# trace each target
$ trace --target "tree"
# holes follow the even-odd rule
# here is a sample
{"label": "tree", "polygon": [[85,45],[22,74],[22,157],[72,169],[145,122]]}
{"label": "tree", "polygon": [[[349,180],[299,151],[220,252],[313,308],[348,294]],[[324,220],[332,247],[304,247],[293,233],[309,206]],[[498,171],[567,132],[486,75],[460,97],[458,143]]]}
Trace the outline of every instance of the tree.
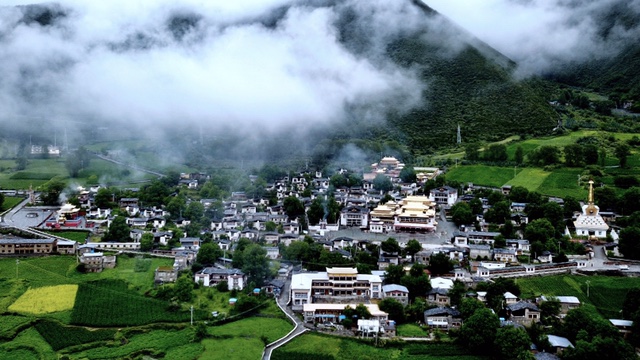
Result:
{"label": "tree", "polygon": [[307,217],[310,224],[318,224],[322,220],[325,215],[325,208],[323,202],[323,197],[318,195],[312,202],[307,212]]}
{"label": "tree", "polygon": [[632,226],[621,230],[619,236],[619,251],[623,254],[625,258],[640,260],[640,227]]}
{"label": "tree", "polygon": [[502,162],[508,160],[508,156],[507,152],[506,145],[502,144],[492,144],[485,150],[484,155],[484,159],[488,161]]}
{"label": "tree", "polygon": [[126,217],[122,216],[116,216],[111,223],[108,230],[104,235],[103,240],[108,241],[125,242],[130,241],[130,228],[126,221]]}
{"label": "tree", "polygon": [[449,289],[448,296],[449,296],[451,305],[456,307],[460,306],[462,300],[467,290],[465,284],[459,280],[455,280],[453,283],[453,288]]}
{"label": "tree", "polygon": [[387,268],[385,274],[384,280],[385,284],[400,284],[402,277],[406,275],[405,274],[403,267],[399,265],[390,264]]}
{"label": "tree", "polygon": [[394,320],[399,324],[405,323],[405,315],[404,306],[400,302],[393,298],[387,297],[378,303],[379,309],[389,314],[389,319]]}
{"label": "tree", "polygon": [[186,207],[186,208],[183,215],[187,219],[188,219],[193,222],[201,220],[204,214],[205,208],[204,210],[204,205],[198,201],[191,201]]}
{"label": "tree", "polygon": [[629,145],[625,143],[619,143],[615,148],[614,153],[619,162],[621,168],[625,168],[627,164],[627,157],[631,154]]}
{"label": "tree", "polygon": [[475,219],[474,215],[469,204],[465,202],[459,202],[454,204],[451,209],[451,213],[452,219],[457,226],[469,224],[473,223]]}
{"label": "tree", "polygon": [[256,287],[261,287],[264,283],[265,278],[269,275],[268,259],[266,257],[266,251],[259,244],[252,244],[242,251],[242,257],[243,263],[242,270],[247,276],[247,283],[254,283]]}
{"label": "tree", "polygon": [[292,220],[304,215],[305,211],[304,205],[302,203],[297,197],[293,196],[288,196],[290,197],[285,198],[283,204],[284,210],[288,217],[288,218]]}
{"label": "tree", "polygon": [[214,264],[217,259],[223,256],[223,253],[219,246],[211,242],[206,242],[201,245],[196,257],[196,262],[205,265],[210,265]]}
{"label": "tree", "polygon": [[490,309],[485,308],[476,310],[474,314],[465,321],[459,332],[459,341],[467,348],[475,353],[491,353],[496,337],[497,331],[500,326],[500,322],[498,318]]}
{"label": "tree", "polygon": [[529,352],[531,341],[527,333],[524,329],[518,328],[511,326],[506,326],[498,329],[496,333],[495,342],[495,347],[501,358],[507,360],[519,360],[533,358],[533,357]]}
{"label": "tree", "polygon": [[561,307],[560,301],[556,297],[551,297],[545,301],[540,304],[541,316],[541,321],[546,325],[555,326],[559,325],[558,317],[560,313]]}
{"label": "tree", "polygon": [[409,291],[409,298],[412,302],[416,298],[425,296],[428,291],[432,289],[429,280],[429,278],[425,272],[425,266],[421,264],[414,264],[410,270],[410,274],[402,277],[399,284],[406,286]]}
{"label": "tree", "polygon": [[381,249],[384,253],[393,254],[399,254],[401,250],[400,246],[396,239],[394,238],[388,238],[388,239],[382,242],[381,245]]}
{"label": "tree", "polygon": [[565,165],[568,167],[580,167],[584,165],[584,158],[583,149],[582,145],[578,144],[572,144],[565,146],[563,150],[565,159]]}
{"label": "tree", "polygon": [[509,193],[509,199],[514,202],[519,202],[524,203],[528,202],[529,193],[530,193],[528,189],[522,186],[514,186]]}
{"label": "tree", "polygon": [[174,296],[180,301],[185,302],[189,302],[192,300],[193,296],[194,283],[191,277],[185,274],[178,277],[174,286]]}
{"label": "tree", "polygon": [[479,197],[474,197],[469,203],[473,215],[479,215],[483,214],[484,210],[483,207],[482,202]]}
{"label": "tree", "polygon": [[432,254],[430,257],[428,268],[432,275],[440,275],[445,274],[453,270],[453,265],[446,254],[442,253],[438,253],[436,254]]}
{"label": "tree", "polygon": [[463,321],[465,321],[474,314],[477,310],[485,308],[484,304],[476,298],[466,297],[461,300],[459,308]]}
{"label": "tree", "polygon": [[414,257],[416,253],[422,250],[422,246],[419,241],[415,239],[410,239],[412,240],[409,240],[405,248],[406,253],[412,256],[412,262],[416,261],[415,260]]}
{"label": "tree", "polygon": [[399,176],[402,182],[407,183],[412,183],[416,182],[417,178],[416,172],[415,171],[413,167],[409,166],[403,168],[400,172]]}
{"label": "tree", "polygon": [[546,219],[538,219],[531,222],[526,226],[525,233],[525,238],[532,242],[540,241],[542,244],[546,244],[548,239],[553,238],[555,233],[555,229],[551,223]]}
{"label": "tree", "polygon": [[393,189],[393,185],[389,177],[386,176],[381,174],[379,174],[374,178],[373,182],[374,188],[379,191],[387,192],[392,190]]}
{"label": "tree", "polygon": [[470,161],[476,161],[480,159],[479,147],[478,143],[467,143],[465,146],[465,158]]}
{"label": "tree", "polygon": [[501,201],[496,203],[486,212],[485,217],[486,220],[491,223],[502,224],[505,222],[505,219],[510,219],[511,212],[510,203],[507,201]]}
{"label": "tree", "polygon": [[68,156],[65,162],[65,165],[71,177],[75,178],[78,177],[79,172],[89,166],[90,158],[90,153],[83,147],[81,147],[75,151]]}
{"label": "tree", "polygon": [[154,238],[153,234],[149,233],[144,233],[141,238],[140,241],[140,250],[143,251],[149,251],[153,249],[154,243]]}
{"label": "tree", "polygon": [[44,204],[45,205],[58,205],[59,203],[60,196],[66,185],[65,183],[59,180],[55,179],[49,182],[46,186],[44,190],[41,194],[40,197]]}
{"label": "tree", "polygon": [[523,150],[521,146],[518,146],[516,149],[514,159],[517,165],[518,164],[523,164],[524,162],[524,157]]}
{"label": "tree", "polygon": [[623,303],[622,310],[622,314],[624,319],[632,319],[636,313],[640,310],[640,288],[632,288],[626,295]]}
{"label": "tree", "polygon": [[583,152],[584,160],[587,165],[594,165],[598,163],[599,155],[597,146],[593,144],[588,144],[583,147]]}
{"label": "tree", "polygon": [[5,199],[4,194],[0,193],[0,209],[1,209]]}
{"label": "tree", "polygon": [[112,208],[115,204],[113,203],[114,197],[114,189],[104,188],[99,188],[94,198],[94,205],[102,209],[108,208]]}
{"label": "tree", "polygon": [[559,163],[559,149],[555,146],[548,145],[544,145],[529,153],[528,158],[533,165],[544,166],[555,164]]}

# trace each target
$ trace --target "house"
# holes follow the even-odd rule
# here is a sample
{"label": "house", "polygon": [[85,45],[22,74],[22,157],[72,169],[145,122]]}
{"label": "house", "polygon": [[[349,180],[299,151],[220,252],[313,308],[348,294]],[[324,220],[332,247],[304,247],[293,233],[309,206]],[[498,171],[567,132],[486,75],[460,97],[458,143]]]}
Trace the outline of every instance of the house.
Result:
{"label": "house", "polygon": [[381,332],[381,325],[379,320],[358,319],[357,322],[358,332],[365,336],[372,334],[376,335]]}
{"label": "house", "polygon": [[264,250],[265,248],[266,253],[266,257],[270,259],[278,259],[280,256],[280,252],[278,247],[263,247]]}
{"label": "house", "polygon": [[517,261],[516,250],[512,248],[494,248],[493,253],[493,257],[495,261],[498,261],[508,263],[516,263]]}
{"label": "house", "polygon": [[156,269],[154,277],[155,283],[163,284],[176,281],[178,272],[176,268],[169,266],[161,266]]}
{"label": "house", "polygon": [[37,254],[50,254],[57,249],[57,239],[27,239],[15,237],[8,237],[2,236],[0,239],[0,256],[5,255],[14,255]]}
{"label": "house", "polygon": [[369,211],[366,207],[354,206],[348,206],[341,210],[340,217],[340,226],[354,227],[367,228],[369,219]]}
{"label": "house", "polygon": [[[305,322],[323,322],[328,321],[337,322],[347,306],[354,309],[359,305],[354,303],[342,304],[315,304],[304,304],[302,307],[303,316]],[[384,323],[388,322],[388,313],[380,310],[377,304],[363,304],[368,310],[371,315],[371,320],[377,320]]]}
{"label": "house", "polygon": [[180,239],[181,248],[182,247],[186,250],[191,250],[198,251],[200,247],[201,238],[191,237],[185,237]]}
{"label": "house", "polygon": [[267,232],[263,234],[263,238],[264,240],[267,245],[276,245],[278,244],[280,235],[276,232]]}
{"label": "house", "polygon": [[566,338],[558,336],[552,335],[547,335],[547,338],[551,346],[554,350],[555,354],[560,354],[565,350],[570,347],[574,347],[573,346],[570,341]]}
{"label": "house", "polygon": [[201,270],[195,274],[194,279],[196,283],[201,282],[203,286],[208,286],[210,287],[215,286],[224,281],[226,281],[230,290],[233,289],[242,290],[246,283],[246,276],[240,269],[221,269],[210,267],[208,267]]}
{"label": "house", "polygon": [[389,297],[394,299],[406,306],[408,304],[409,292],[406,287],[402,285],[392,284],[382,286],[383,297],[385,298]]}
{"label": "house", "polygon": [[521,301],[506,306],[509,316],[509,320],[513,322],[527,327],[534,323],[540,322],[540,311],[538,307],[534,304],[529,302]]}
{"label": "house", "polygon": [[285,284],[285,280],[273,279],[268,282],[262,289],[268,294],[273,294],[275,297],[279,297],[283,289]]}
{"label": "house", "polygon": [[615,327],[617,328],[624,338],[627,338],[632,331],[633,323],[634,322],[630,320],[614,319],[609,319],[610,323]]}
{"label": "house", "polygon": [[116,264],[116,256],[106,256],[101,252],[85,252],[80,255],[79,262],[84,265],[86,272],[102,272],[106,268],[114,268]]}
{"label": "house", "polygon": [[436,308],[429,309],[424,312],[424,321],[430,328],[435,329],[439,329],[447,331],[451,329],[459,329],[462,325],[462,319],[461,314],[458,310],[448,307],[438,307]]}
{"label": "house", "polygon": [[506,305],[514,304],[518,302],[518,297],[510,292],[505,292],[503,295],[504,300]]}
{"label": "house", "polygon": [[439,205],[449,206],[453,206],[457,202],[458,196],[458,190],[452,187],[448,186],[442,186],[444,187],[435,188],[430,191],[429,195],[429,199]]}
{"label": "house", "polygon": [[531,253],[530,252],[530,244],[528,240],[524,239],[506,239],[506,246],[515,250],[517,255],[522,255]]}
{"label": "house", "polygon": [[502,235],[498,232],[489,232],[470,231],[468,234],[468,240],[469,244],[487,244],[492,245],[495,241],[495,237]]}
{"label": "house", "polygon": [[580,307],[581,303],[577,297],[573,296],[560,296],[552,297],[540,296],[541,303],[542,302],[548,301],[552,299],[556,299],[560,304],[560,317],[564,317],[570,310]]}
{"label": "house", "polygon": [[472,259],[485,258],[489,258],[492,256],[491,247],[490,245],[484,245],[470,244],[472,245],[468,245],[469,251],[469,258]]}
{"label": "house", "polygon": [[426,294],[426,301],[431,304],[435,304],[441,306],[446,306],[450,305],[450,299],[448,295],[449,289],[443,288],[433,288]]}
{"label": "house", "polygon": [[358,274],[357,269],[353,268],[331,267],[333,268],[326,268],[326,272],[302,273],[292,275],[291,287],[291,297],[294,310],[300,310],[304,304],[328,302],[340,302],[344,303],[349,302],[366,302],[370,299],[382,299],[382,280],[378,275],[364,274]]}

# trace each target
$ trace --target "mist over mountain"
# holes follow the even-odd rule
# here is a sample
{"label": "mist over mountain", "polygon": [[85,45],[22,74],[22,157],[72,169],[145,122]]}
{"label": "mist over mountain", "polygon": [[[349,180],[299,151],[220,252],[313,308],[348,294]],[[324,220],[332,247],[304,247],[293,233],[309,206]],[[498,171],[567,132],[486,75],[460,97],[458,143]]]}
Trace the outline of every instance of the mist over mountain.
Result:
{"label": "mist over mountain", "polygon": [[[513,134],[545,134],[555,125],[556,115],[547,104],[542,87],[534,80],[523,80],[520,70],[525,59],[493,50],[503,50],[486,39],[478,38],[419,1],[245,0],[241,2],[214,2],[157,0],[89,2],[80,0],[67,0],[56,3],[0,7],[0,126],[5,134],[46,138],[68,136],[77,144],[122,137],[156,139],[158,144],[191,159],[198,157],[276,158],[283,156],[314,156],[319,160],[335,155],[348,142],[375,153],[392,148],[419,155],[454,143],[456,127],[460,124],[465,141],[490,140]],[[609,34],[617,33],[617,26],[609,28]]]}

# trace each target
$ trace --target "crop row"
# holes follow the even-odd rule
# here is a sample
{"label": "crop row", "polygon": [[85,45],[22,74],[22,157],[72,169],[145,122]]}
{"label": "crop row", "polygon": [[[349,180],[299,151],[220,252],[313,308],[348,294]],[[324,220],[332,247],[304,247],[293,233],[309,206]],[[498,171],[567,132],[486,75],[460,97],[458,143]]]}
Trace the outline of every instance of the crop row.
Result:
{"label": "crop row", "polygon": [[[77,325],[105,327],[143,325],[158,322],[182,322],[189,321],[191,314],[187,311],[177,310],[171,311],[169,303],[155,299],[145,297],[127,288],[127,284],[120,280],[100,280],[81,284],[76,299],[76,303],[71,316],[71,323]],[[199,311],[193,313],[196,319],[201,317],[203,313]]]}
{"label": "crop row", "polygon": [[51,346],[55,351],[71,346],[78,345],[101,341],[113,340],[116,332],[114,329],[100,329],[91,331],[84,328],[65,326],[55,321],[49,320],[42,320],[36,323],[35,328],[40,334]]}

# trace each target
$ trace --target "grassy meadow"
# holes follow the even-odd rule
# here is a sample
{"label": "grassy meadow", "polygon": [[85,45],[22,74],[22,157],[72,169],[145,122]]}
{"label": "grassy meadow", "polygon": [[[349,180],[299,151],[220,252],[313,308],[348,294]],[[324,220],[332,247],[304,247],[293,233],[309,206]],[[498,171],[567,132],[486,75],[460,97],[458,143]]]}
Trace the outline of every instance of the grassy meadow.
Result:
{"label": "grassy meadow", "polygon": [[74,284],[49,286],[37,288],[32,288],[28,290],[17,299],[7,310],[14,312],[38,315],[68,310],[73,309],[78,289],[78,286]]}

